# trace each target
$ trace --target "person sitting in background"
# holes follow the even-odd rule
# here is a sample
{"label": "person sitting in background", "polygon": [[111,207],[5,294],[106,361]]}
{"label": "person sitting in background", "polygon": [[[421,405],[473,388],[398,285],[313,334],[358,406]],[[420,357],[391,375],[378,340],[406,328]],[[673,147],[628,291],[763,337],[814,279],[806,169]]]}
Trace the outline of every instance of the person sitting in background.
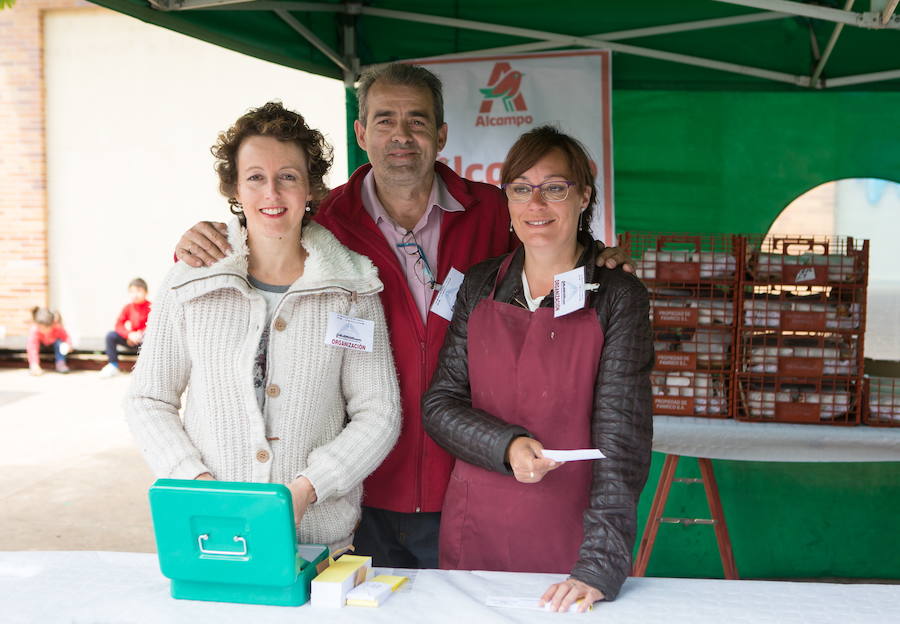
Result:
{"label": "person sitting in background", "polygon": [[33,307],[32,312],[33,324],[29,332],[26,347],[27,358],[31,374],[36,375],[44,374],[40,362],[40,351],[53,351],[56,371],[64,374],[70,371],[66,363],[66,356],[71,349],[70,339],[68,334],[62,325],[61,317],[58,312],[54,312],[44,307]]}
{"label": "person sitting in background", "polygon": [[125,346],[131,349],[139,350],[143,340],[151,305],[147,298],[148,290],[147,283],[141,278],[135,278],[129,283],[128,290],[130,302],[124,306],[115,324],[115,330],[108,333],[105,340],[108,362],[99,373],[104,379],[120,374],[117,346]]}
{"label": "person sitting in background", "polygon": [[285,484],[291,493],[299,542],[328,545],[332,552],[350,545],[360,517],[363,479],[381,463],[396,441],[400,430],[399,388],[379,293],[384,288],[371,261],[341,245],[329,231],[310,220],[317,203],[328,193],[323,179],[331,165],[331,150],[321,133],[309,127],[302,116],[273,101],[244,115],[222,135],[213,149],[220,188],[235,215],[227,231],[232,252],[209,267],[194,268],[181,261],[171,270],[160,288],[125,402],[128,422],[143,454],[157,477]]}
{"label": "person sitting in background", "polygon": [[[431,386],[422,400],[425,430],[457,459],[444,501],[440,534],[441,568],[533,572],[569,573],[568,580],[551,585],[541,598],[554,610],[565,611],[578,599],[582,612],[596,600],[613,600],[629,572],[637,525],[636,508],[650,465],[652,430],[650,371],[654,362],[648,291],[633,274],[597,266],[597,249],[586,230],[596,198],[589,157],[580,142],[548,125],[523,134],[511,148],[500,171],[512,225],[522,245],[517,251],[473,266],[465,275]],[[592,288],[583,306],[559,317],[554,316],[554,276],[578,268]],[[543,449],[599,448],[607,457],[597,461],[562,464],[544,456]]]}

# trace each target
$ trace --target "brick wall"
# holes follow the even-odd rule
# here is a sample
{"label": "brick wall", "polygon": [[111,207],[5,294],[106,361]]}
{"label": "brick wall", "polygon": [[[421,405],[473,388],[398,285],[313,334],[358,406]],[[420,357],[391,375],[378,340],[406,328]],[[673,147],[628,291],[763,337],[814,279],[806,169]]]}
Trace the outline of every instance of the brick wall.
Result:
{"label": "brick wall", "polygon": [[0,10],[0,338],[21,336],[26,333],[30,320],[29,310],[32,306],[48,304],[47,238],[47,213],[43,62],[43,15],[46,10],[61,9],[97,8],[81,0],[19,0],[12,9]]}

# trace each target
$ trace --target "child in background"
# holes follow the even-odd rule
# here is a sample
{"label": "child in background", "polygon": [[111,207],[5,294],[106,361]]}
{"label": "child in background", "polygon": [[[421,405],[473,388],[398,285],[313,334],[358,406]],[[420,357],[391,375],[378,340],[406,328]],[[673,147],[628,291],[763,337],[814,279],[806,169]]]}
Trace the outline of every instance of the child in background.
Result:
{"label": "child in background", "polygon": [[148,289],[147,283],[142,278],[135,278],[129,283],[128,290],[130,301],[122,310],[115,325],[115,330],[110,332],[106,336],[106,354],[108,358],[108,363],[100,372],[101,377],[107,378],[120,374],[117,345],[127,346],[133,349],[138,350],[143,341],[151,304],[147,299]]}
{"label": "child in background", "polygon": [[31,374],[36,375],[44,374],[40,362],[40,351],[44,348],[52,348],[54,354],[56,371],[60,373],[68,373],[70,369],[66,366],[66,356],[71,349],[69,336],[61,323],[60,315],[46,308],[40,307],[33,307],[32,314],[34,323],[29,332],[26,347],[27,357]]}

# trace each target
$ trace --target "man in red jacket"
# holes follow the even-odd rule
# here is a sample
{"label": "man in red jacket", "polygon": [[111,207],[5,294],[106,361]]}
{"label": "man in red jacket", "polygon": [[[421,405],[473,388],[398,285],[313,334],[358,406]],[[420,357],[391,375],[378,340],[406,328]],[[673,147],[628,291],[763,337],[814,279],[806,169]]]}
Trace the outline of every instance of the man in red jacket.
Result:
{"label": "man in red jacket", "polygon": [[[442,284],[450,278],[452,269],[464,274],[474,263],[509,252],[517,243],[511,231],[505,195],[498,187],[461,178],[435,158],[447,141],[440,79],[422,67],[396,63],[363,74],[358,90],[359,117],[354,126],[357,142],[367,152],[370,163],[359,168],[346,184],[334,189],[318,207],[315,218],[351,250],[368,256],[377,267],[385,289],[381,294],[400,383],[403,425],[398,443],[379,468],[365,481],[362,518],[354,540],[358,553],[374,556],[374,565],[385,567],[438,568],[438,532],[441,506],[454,459],[423,432],[420,402],[434,372],[449,320],[449,307],[433,307]],[[184,235],[176,248],[178,258],[196,267],[216,261],[228,248],[223,225],[201,222]],[[611,247],[603,258],[611,267],[627,261],[627,257]]]}

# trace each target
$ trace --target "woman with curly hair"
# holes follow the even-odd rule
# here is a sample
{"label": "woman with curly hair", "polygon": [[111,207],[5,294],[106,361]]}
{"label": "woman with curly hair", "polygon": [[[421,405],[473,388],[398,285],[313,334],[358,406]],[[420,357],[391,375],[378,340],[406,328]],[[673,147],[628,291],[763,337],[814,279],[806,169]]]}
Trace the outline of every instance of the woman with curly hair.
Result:
{"label": "woman with curly hair", "polygon": [[[235,216],[227,230],[232,252],[211,266],[194,269],[181,261],[169,272],[151,316],[126,403],[127,418],[143,454],[158,477],[284,483],[292,493],[299,542],[322,543],[336,550],[349,544],[359,518],[363,479],[384,459],[400,432],[399,392],[379,295],[383,287],[370,260],[343,247],[326,229],[309,220],[316,204],[327,192],[323,179],[331,164],[331,151],[320,132],[308,127],[302,116],[273,101],[240,117],[212,149],[222,192]],[[182,419],[179,415],[182,394],[187,388]]]}

